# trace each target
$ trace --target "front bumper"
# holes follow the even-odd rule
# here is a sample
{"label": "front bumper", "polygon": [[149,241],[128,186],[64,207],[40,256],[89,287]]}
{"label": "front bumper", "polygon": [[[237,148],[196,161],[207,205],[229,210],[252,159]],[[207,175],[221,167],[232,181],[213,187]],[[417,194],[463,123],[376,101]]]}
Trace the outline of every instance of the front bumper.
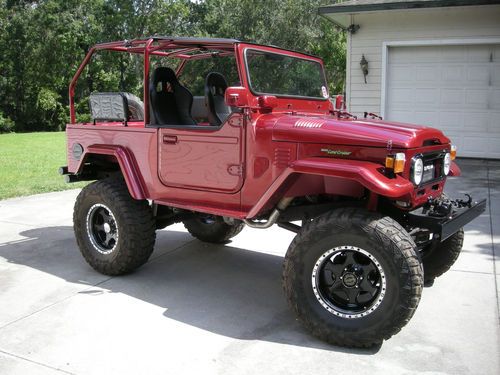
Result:
{"label": "front bumper", "polygon": [[473,203],[469,196],[468,201],[458,200],[437,200],[431,201],[422,207],[408,213],[408,223],[411,227],[428,229],[435,236],[439,236],[440,241],[444,241],[454,234],[464,226],[483,213],[486,208],[486,199],[481,200]]}

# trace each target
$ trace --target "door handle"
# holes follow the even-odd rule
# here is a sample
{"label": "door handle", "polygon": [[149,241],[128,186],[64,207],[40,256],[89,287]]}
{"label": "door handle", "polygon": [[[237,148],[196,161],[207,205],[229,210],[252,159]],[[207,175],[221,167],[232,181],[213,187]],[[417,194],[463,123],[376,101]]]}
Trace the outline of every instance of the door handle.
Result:
{"label": "door handle", "polygon": [[179,141],[178,140],[177,136],[169,135],[163,135],[163,143],[166,144],[175,144]]}

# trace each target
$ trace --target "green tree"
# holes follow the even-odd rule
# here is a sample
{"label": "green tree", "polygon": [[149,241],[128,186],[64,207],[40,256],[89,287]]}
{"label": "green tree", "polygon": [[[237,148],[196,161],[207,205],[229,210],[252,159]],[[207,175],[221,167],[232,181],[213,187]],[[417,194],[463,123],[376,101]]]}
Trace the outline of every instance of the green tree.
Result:
{"label": "green tree", "polygon": [[2,1],[0,11],[0,26],[1,30],[0,37],[0,48],[3,52],[0,55],[0,69],[1,73],[0,88],[0,109],[6,116],[14,121],[16,130],[26,130],[26,123],[28,119],[27,113],[30,109],[30,99],[27,94],[31,86],[26,77],[28,66],[27,61],[20,57],[30,52],[32,47],[32,43],[30,39],[30,21],[33,11],[33,7],[37,5],[37,2],[20,1]]}
{"label": "green tree", "polygon": [[318,6],[332,1],[316,0],[241,0],[237,1],[223,0],[207,0],[199,6],[203,9],[201,22],[204,33],[209,36],[229,37],[258,43],[275,45],[285,48],[314,54],[324,58],[331,93],[341,92],[344,84],[345,68],[345,35],[331,23],[318,15]]}
{"label": "green tree", "polygon": [[[176,0],[0,0],[0,118],[3,130],[27,131],[63,129],[68,120],[68,85],[82,60],[91,46],[99,42],[137,38],[152,35],[227,37],[267,44],[272,44],[321,56],[324,60],[331,93],[340,92],[343,86],[345,71],[345,36],[326,20],[318,16],[317,7],[328,0],[208,0],[202,1]],[[115,91],[124,90],[139,94],[142,90],[142,57],[109,52],[97,55],[84,73],[76,89],[77,109],[80,119],[89,118],[88,97],[92,91]]]}

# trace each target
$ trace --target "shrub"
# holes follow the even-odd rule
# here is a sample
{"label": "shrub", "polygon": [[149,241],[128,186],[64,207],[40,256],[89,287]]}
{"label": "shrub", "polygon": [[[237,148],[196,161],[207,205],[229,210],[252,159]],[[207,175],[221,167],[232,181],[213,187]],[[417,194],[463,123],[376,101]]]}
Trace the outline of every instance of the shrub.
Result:
{"label": "shrub", "polygon": [[5,133],[12,132],[14,128],[15,124],[10,118],[4,116],[2,112],[0,112],[0,133]]}

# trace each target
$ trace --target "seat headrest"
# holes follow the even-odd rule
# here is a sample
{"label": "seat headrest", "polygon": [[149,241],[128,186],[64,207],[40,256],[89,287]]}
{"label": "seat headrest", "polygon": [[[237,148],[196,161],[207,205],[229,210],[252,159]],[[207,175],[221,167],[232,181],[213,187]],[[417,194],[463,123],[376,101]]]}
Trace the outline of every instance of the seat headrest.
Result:
{"label": "seat headrest", "polygon": [[214,87],[222,90],[214,90],[213,94],[216,95],[214,94],[224,95],[224,92],[228,85],[226,80],[222,74],[216,72],[212,72],[207,75],[206,80],[206,86],[210,87]]}
{"label": "seat headrest", "polygon": [[155,84],[159,82],[169,82],[173,84],[177,84],[178,80],[175,73],[171,68],[165,67],[159,67],[154,70],[154,72],[152,78],[153,83]]}

